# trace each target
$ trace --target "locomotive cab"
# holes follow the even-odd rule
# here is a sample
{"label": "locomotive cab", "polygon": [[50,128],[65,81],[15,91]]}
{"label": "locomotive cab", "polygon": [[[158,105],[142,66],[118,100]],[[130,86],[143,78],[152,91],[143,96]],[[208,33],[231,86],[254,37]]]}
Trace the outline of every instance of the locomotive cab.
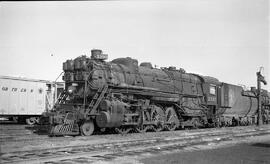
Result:
{"label": "locomotive cab", "polygon": [[217,117],[219,109],[219,105],[220,90],[220,86],[221,84],[218,79],[212,77],[206,76],[201,76],[203,81],[203,90],[204,94],[205,106],[207,106],[207,111],[206,111],[209,124],[210,123],[216,123],[217,121]]}

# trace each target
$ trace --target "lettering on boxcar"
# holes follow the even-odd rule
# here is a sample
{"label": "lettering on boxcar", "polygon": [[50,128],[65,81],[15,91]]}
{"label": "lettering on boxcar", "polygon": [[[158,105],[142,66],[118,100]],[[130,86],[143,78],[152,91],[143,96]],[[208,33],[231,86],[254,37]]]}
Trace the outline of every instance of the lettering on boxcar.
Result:
{"label": "lettering on boxcar", "polygon": [[8,91],[8,87],[2,87],[3,92],[4,91]]}
{"label": "lettering on boxcar", "polygon": [[41,87],[39,90],[40,95],[41,94],[42,94],[43,91]]}

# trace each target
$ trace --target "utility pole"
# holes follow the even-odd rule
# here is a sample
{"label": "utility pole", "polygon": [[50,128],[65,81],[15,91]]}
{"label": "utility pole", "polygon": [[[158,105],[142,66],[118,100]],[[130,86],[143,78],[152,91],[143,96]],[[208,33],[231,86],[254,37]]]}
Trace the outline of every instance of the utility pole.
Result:
{"label": "utility pole", "polygon": [[257,124],[258,126],[262,125],[263,122],[262,118],[261,103],[262,105],[261,100],[261,82],[265,85],[267,85],[267,83],[264,77],[264,76],[261,75],[261,71],[263,67],[260,67],[260,68],[259,72],[256,73],[257,77],[257,92],[258,108],[258,112],[257,110],[258,115],[257,120]]}

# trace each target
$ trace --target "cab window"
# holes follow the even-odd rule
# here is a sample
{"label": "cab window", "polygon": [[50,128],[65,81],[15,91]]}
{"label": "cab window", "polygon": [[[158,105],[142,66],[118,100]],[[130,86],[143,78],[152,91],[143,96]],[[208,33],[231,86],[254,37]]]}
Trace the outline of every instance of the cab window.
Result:
{"label": "cab window", "polygon": [[216,95],[216,86],[214,85],[210,85],[210,88],[209,93],[213,95]]}

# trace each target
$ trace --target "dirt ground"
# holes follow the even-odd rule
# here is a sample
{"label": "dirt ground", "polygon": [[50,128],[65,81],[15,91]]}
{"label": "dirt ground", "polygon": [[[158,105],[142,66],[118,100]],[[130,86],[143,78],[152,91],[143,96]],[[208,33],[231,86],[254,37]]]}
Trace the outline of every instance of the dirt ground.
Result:
{"label": "dirt ground", "polygon": [[270,136],[256,137],[251,137],[242,141],[223,143],[219,145],[213,145],[215,146],[210,145],[203,147],[197,147],[191,148],[181,152],[164,154],[148,157],[143,158],[137,163],[152,164],[165,164],[163,163],[170,164],[270,164]]}

